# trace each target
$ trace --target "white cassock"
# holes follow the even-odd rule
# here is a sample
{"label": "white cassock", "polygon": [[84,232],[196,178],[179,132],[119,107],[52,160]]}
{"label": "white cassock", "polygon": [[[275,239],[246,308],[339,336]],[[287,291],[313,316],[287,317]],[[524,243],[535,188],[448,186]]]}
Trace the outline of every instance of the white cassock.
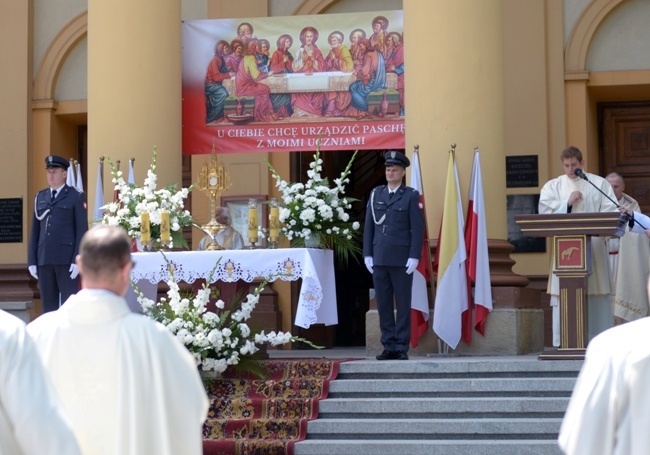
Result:
{"label": "white cassock", "polygon": [[560,447],[569,455],[585,454],[612,455],[641,455],[650,453],[650,386],[650,318],[643,318],[608,330],[594,338],[587,347],[585,361],[577,380],[560,430],[559,441]]}
{"label": "white cassock", "polygon": [[[218,232],[214,237],[218,245],[223,249],[244,249],[243,237],[238,231],[231,226],[227,226],[227,227]],[[205,235],[199,243],[198,250],[202,251],[207,249],[209,245],[213,243],[213,239],[209,236]]]}
{"label": "white cassock", "polygon": [[[650,241],[641,228],[641,234],[631,230],[622,237],[609,239],[609,251],[610,269],[614,285],[612,289],[614,296],[614,316],[627,321],[632,321],[647,316],[649,303],[647,293],[645,289],[650,273]],[[636,212],[641,209],[635,200],[624,193],[619,204]],[[642,222],[645,226],[650,227],[650,223],[646,225]]]}
{"label": "white cassock", "polygon": [[40,455],[81,454],[69,421],[63,413],[31,337],[27,333],[24,322],[0,309],[0,454],[15,455],[31,454]]}
{"label": "white cassock", "polygon": [[84,454],[138,455],[148,453],[160,455],[202,454],[202,426],[207,415],[208,399],[192,355],[164,326],[142,315],[132,313],[123,298],[107,291],[84,289],[67,300],[59,310],[42,315],[28,326],[73,427]]}
{"label": "white cassock", "polygon": [[[567,213],[569,197],[573,191],[581,191],[582,199],[572,206],[572,213],[617,212],[617,207],[612,201],[617,199],[610,185],[603,177],[585,172],[588,180],[610,197],[612,202],[606,198],[595,188],[586,181],[578,178],[572,179],[565,175],[548,181],[543,187],[540,194],[539,209],[539,214],[556,214]],[[587,326],[590,339],[597,334],[613,325],[613,316],[611,300],[611,291],[608,260],[608,250],[605,238],[593,236],[591,240],[591,259],[592,273],[588,279],[588,295]],[[559,325],[559,280],[552,272],[552,266],[547,291],[551,296],[551,304],[553,308],[553,346],[560,346]]]}

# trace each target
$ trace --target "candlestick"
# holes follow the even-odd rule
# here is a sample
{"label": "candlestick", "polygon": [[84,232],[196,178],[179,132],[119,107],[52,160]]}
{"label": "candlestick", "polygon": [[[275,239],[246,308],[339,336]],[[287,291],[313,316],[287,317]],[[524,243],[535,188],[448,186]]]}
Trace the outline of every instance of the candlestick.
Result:
{"label": "candlestick", "polygon": [[248,206],[248,233],[249,241],[254,245],[258,240],[258,217],[257,200],[250,198]]}
{"label": "candlestick", "polygon": [[276,198],[272,198],[270,201],[269,220],[269,239],[272,248],[277,248],[279,237],[280,224],[279,217],[279,211],[278,202]]}
{"label": "candlestick", "polygon": [[142,212],[141,215],[140,237],[140,241],[144,248],[147,248],[151,238],[150,235],[150,217],[148,212]]}
{"label": "candlestick", "polygon": [[165,246],[169,245],[171,239],[170,236],[170,213],[167,211],[161,211],[161,222],[160,226],[161,240],[161,245]]}

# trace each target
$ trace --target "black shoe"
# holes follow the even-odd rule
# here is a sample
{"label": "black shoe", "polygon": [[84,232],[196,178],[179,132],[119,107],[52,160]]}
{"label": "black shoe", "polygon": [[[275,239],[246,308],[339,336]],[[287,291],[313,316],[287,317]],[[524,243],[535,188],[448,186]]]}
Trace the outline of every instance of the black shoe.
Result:
{"label": "black shoe", "polygon": [[381,354],[376,356],[377,361],[378,360],[385,360],[396,359],[396,353],[392,351],[384,350]]}
{"label": "black shoe", "polygon": [[408,360],[409,358],[409,357],[406,351],[398,351],[394,353],[394,357],[392,358],[399,360]]}

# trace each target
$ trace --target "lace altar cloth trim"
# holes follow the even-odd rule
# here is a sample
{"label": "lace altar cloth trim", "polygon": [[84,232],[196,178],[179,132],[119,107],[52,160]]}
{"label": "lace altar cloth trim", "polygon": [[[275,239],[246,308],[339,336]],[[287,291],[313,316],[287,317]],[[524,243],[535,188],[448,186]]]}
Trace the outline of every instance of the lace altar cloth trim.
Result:
{"label": "lace altar cloth trim", "polygon": [[[212,272],[212,282],[218,281],[231,282],[242,280],[250,282],[259,277],[263,277],[272,280],[294,281],[302,278],[303,282],[300,292],[295,324],[306,329],[314,323],[337,324],[336,298],[333,269],[333,255],[331,250],[325,250],[298,248],[289,249],[204,251],[153,253],[136,253],[132,255],[136,265],[132,270],[131,277],[133,281],[146,280],[153,283],[166,281],[168,277],[168,266],[165,257],[174,269],[174,274],[177,280],[192,283],[198,279],[208,279]],[[325,299],[326,308],[320,309]],[[328,296],[324,299],[324,286]]]}

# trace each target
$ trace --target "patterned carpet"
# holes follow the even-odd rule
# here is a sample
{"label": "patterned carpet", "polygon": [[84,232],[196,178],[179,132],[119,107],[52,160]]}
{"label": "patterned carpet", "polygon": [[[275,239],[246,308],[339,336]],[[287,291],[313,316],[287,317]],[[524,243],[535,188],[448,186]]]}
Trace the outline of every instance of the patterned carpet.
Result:
{"label": "patterned carpet", "polygon": [[286,360],[262,360],[268,371],[268,377],[264,380],[250,376],[236,375],[228,371],[209,386],[208,393],[211,401],[207,420],[204,425],[203,432],[204,441],[203,448],[205,455],[293,455],[293,444],[306,438],[307,421],[318,417],[318,401],[327,397],[329,381],[335,379],[338,373],[338,365],[345,359],[288,359]]}

